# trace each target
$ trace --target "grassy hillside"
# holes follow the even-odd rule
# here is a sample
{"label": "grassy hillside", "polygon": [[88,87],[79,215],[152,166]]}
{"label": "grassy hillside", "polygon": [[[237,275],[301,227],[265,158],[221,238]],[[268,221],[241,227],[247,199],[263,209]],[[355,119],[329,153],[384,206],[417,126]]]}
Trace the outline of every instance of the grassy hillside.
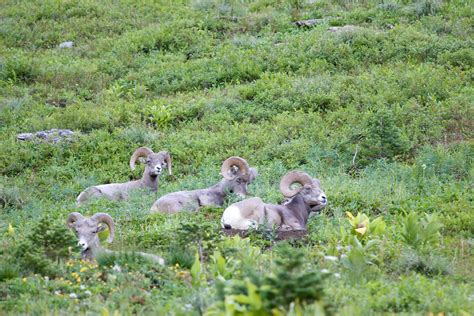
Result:
{"label": "grassy hillside", "polygon": [[[4,1],[0,5],[0,314],[40,314],[51,313],[211,315],[297,315],[316,314],[362,315],[385,313],[449,313],[466,316],[474,310],[473,113],[474,88],[473,9],[469,1],[455,0],[386,1],[214,0],[170,1]],[[250,194],[276,204],[283,199],[277,187],[282,176],[291,169],[303,170],[320,179],[329,200],[328,208],[309,219],[306,239],[276,243],[273,233],[255,232],[247,239],[224,237],[220,231],[220,217],[224,208],[240,198],[232,195],[222,207],[171,216],[148,213],[154,200],[169,192],[207,187],[218,181],[221,162],[234,154],[245,158],[261,175],[249,186]],[[94,200],[79,210],[85,215],[106,211],[117,221],[117,237],[108,249],[145,251],[163,256],[168,264],[160,268],[134,255],[102,256],[95,265],[80,261],[75,236],[66,229],[65,219],[75,209],[75,197],[90,185],[138,179],[143,169],[131,171],[127,163],[134,149],[140,146],[169,151],[173,156],[174,177],[161,176],[158,193],[136,192],[126,201]],[[56,128],[73,130],[72,142],[19,141],[17,134]],[[299,28],[294,21],[319,18],[316,26]],[[363,213],[369,218],[369,230],[355,231]],[[58,48],[64,41],[74,41],[73,48]],[[352,221],[347,212],[360,216]]]}

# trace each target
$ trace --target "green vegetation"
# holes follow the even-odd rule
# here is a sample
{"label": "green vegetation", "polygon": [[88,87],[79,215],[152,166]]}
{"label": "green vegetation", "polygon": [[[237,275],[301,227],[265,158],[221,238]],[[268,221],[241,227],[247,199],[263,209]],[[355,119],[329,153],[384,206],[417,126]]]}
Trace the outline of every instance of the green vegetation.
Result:
{"label": "green vegetation", "polygon": [[[243,315],[363,315],[388,313],[469,315],[474,309],[473,101],[474,97],[473,8],[469,1],[455,0],[380,1],[220,0],[164,1],[5,1],[0,6],[0,314],[60,314]],[[174,215],[149,214],[149,209],[157,197],[177,190],[201,188],[219,181],[220,162],[232,155],[242,156],[261,174],[249,188],[250,194],[276,204],[283,199],[277,188],[280,179],[288,170],[299,169],[319,178],[330,202],[327,209],[309,219],[307,238],[277,243],[272,232],[255,232],[245,239],[225,237],[220,231],[221,207]],[[95,200],[80,209],[86,216],[98,212],[110,213],[117,225],[116,240],[108,248],[125,252],[100,256],[96,263],[81,262],[74,235],[66,229],[65,219],[75,208],[75,197],[87,186],[138,178],[142,169],[132,172],[127,165],[131,154],[140,145],[172,153],[174,177],[161,176],[158,193],[134,192],[128,201]],[[72,129],[78,136],[71,142],[18,141],[16,134],[53,128]],[[162,255],[168,263],[162,268],[130,253],[131,249]],[[320,25],[298,28],[293,22],[306,19],[321,19]],[[354,25],[355,29],[330,32],[328,27]],[[59,49],[59,43],[73,41],[74,47]],[[231,196],[224,206],[239,199]]]}

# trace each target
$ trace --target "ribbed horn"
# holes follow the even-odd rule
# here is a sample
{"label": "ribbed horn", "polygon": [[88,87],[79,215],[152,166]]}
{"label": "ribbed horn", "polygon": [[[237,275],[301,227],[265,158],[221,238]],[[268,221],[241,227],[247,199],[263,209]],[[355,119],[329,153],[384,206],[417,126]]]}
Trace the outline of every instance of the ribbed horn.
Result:
{"label": "ribbed horn", "polygon": [[76,224],[78,220],[80,220],[84,219],[84,217],[81,213],[77,212],[73,212],[71,213],[70,213],[67,219],[67,225],[69,228],[73,228]]}
{"label": "ribbed horn", "polygon": [[225,160],[221,168],[221,173],[224,178],[229,180],[234,179],[237,175],[232,172],[232,166],[236,166],[239,170],[240,175],[247,175],[249,172],[249,168],[250,168],[246,160],[242,158],[237,156],[233,156]]}
{"label": "ribbed horn", "polygon": [[104,223],[108,226],[109,230],[109,236],[107,240],[107,242],[111,243],[114,239],[115,231],[115,225],[113,220],[111,216],[105,213],[97,213],[90,218],[95,221],[99,224],[100,223]]}
{"label": "ribbed horn", "polygon": [[135,166],[136,160],[140,157],[147,157],[148,155],[153,153],[153,152],[150,148],[146,147],[139,147],[141,148],[136,149],[130,159],[130,166],[131,170],[135,170]]}
{"label": "ribbed horn", "polygon": [[170,175],[171,177],[172,173],[172,168],[171,157],[169,153],[170,152],[164,151],[160,151],[159,154],[163,155],[167,164],[169,176]]}
{"label": "ribbed horn", "polygon": [[301,184],[301,186],[312,183],[312,179],[307,173],[299,171],[292,171],[288,173],[281,179],[280,185],[280,189],[282,193],[285,197],[292,197],[298,193],[301,189],[302,188],[291,189],[291,185],[295,183],[297,183]]}

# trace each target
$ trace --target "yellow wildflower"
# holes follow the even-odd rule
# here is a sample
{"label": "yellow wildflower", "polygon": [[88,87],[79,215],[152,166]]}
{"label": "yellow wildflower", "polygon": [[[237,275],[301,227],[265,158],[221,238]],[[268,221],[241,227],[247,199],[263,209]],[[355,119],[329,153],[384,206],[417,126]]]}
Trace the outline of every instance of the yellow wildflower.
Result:
{"label": "yellow wildflower", "polygon": [[15,235],[15,231],[11,223],[9,223],[7,232],[8,232],[9,235],[13,236]]}
{"label": "yellow wildflower", "polygon": [[82,267],[80,270],[80,272],[84,272],[88,270],[88,268],[86,267]]}

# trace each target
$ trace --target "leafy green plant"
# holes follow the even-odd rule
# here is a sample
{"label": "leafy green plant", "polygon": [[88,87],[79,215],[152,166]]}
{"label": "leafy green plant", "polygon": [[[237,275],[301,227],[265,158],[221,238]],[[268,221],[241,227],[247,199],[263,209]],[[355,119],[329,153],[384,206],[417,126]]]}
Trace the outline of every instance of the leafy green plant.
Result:
{"label": "leafy green plant", "polygon": [[72,255],[71,250],[75,245],[74,238],[71,233],[63,223],[58,221],[47,215],[41,218],[28,235],[19,242],[13,250],[14,257],[17,258],[22,268],[26,272],[40,273],[46,275],[57,275],[60,271],[58,264],[60,260],[64,259]]}
{"label": "leafy green plant", "polygon": [[402,251],[400,258],[396,262],[396,270],[406,273],[410,271],[415,271],[423,274],[429,276],[448,274],[452,272],[450,265],[447,259],[437,254],[433,253],[425,254],[410,248]]}
{"label": "leafy green plant", "polygon": [[252,272],[242,280],[236,279],[231,279],[226,282],[221,281],[218,290],[218,295],[221,300],[220,306],[226,313],[230,313],[260,315],[270,315],[278,311],[283,312],[287,310],[292,303],[298,302],[302,304],[309,304],[315,302],[319,302],[323,304],[324,292],[324,281],[328,276],[316,270],[305,268],[301,249],[296,249],[286,244],[277,245],[277,252],[279,255],[275,260],[271,270],[261,275]]}
{"label": "leafy green plant", "polygon": [[380,237],[384,233],[386,226],[385,222],[384,222],[382,217],[378,217],[371,221],[367,215],[363,213],[358,213],[356,217],[350,212],[346,212],[347,217],[349,222],[351,226],[351,230],[350,233],[355,236],[360,240],[366,240],[370,237]]}
{"label": "leafy green plant", "polygon": [[401,236],[403,241],[408,245],[414,248],[414,249],[418,249],[424,246],[437,244],[439,241],[440,233],[439,232],[443,225],[439,220],[437,214],[425,214],[421,219],[419,213],[411,212],[402,218],[402,227]]}
{"label": "leafy green plant", "polygon": [[352,276],[356,276],[363,277],[364,272],[366,272],[366,267],[374,264],[378,261],[378,257],[373,251],[374,247],[379,243],[375,240],[371,240],[364,245],[360,243],[358,239],[354,237],[352,245],[349,248],[347,255],[341,257],[341,262],[345,268],[349,271]]}
{"label": "leafy green plant", "polygon": [[25,202],[23,196],[18,188],[19,187],[9,187],[5,186],[2,184],[0,184],[0,208],[4,209],[11,208],[16,208],[20,209],[24,206]]}

